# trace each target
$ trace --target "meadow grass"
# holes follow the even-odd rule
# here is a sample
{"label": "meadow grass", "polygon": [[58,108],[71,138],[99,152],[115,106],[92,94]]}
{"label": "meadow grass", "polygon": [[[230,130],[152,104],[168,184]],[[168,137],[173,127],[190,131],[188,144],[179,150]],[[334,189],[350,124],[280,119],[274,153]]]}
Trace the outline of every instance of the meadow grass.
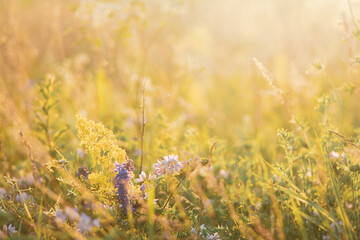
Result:
{"label": "meadow grass", "polygon": [[[260,1],[186,1],[132,0],[126,1],[15,0],[0,2],[0,62],[0,231],[0,239],[271,239],[360,239],[359,184],[360,164],[359,57],[358,5],[348,2],[337,27],[332,25],[333,15],[320,11],[324,6],[332,13],[339,9],[336,3],[313,1],[301,3],[276,1],[270,6]],[[307,15],[307,11],[318,11],[318,18]],[[289,9],[285,14],[278,14],[283,5]]]}

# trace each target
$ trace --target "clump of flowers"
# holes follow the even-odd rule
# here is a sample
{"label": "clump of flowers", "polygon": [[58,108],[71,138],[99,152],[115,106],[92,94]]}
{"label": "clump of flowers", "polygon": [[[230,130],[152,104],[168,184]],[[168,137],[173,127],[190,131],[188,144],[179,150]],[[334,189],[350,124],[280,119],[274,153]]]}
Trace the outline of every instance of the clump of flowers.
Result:
{"label": "clump of flowers", "polygon": [[81,140],[81,145],[85,147],[85,153],[90,152],[97,162],[99,164],[102,166],[103,170],[107,169],[111,169],[115,160],[122,162],[126,160],[126,152],[121,148],[117,145],[116,137],[111,130],[107,129],[103,124],[99,123],[89,120],[82,116],[78,115],[77,120],[76,126],[78,130],[78,135]]}
{"label": "clump of flowers", "polygon": [[115,176],[113,169],[113,165],[115,161],[122,163],[128,158],[125,151],[117,145],[117,141],[116,137],[111,130],[107,129],[103,124],[89,120],[82,116],[78,115],[76,126],[78,130],[78,135],[81,140],[81,144],[85,149],[85,154],[90,153],[92,158],[94,159],[101,170],[97,172],[93,171],[91,173],[85,169],[79,169],[78,173],[84,177],[89,179],[92,187],[93,192],[97,193],[98,197],[106,203],[108,203],[109,196],[115,195],[112,182]]}
{"label": "clump of flowers", "polygon": [[126,212],[130,204],[129,196],[128,191],[131,184],[131,180],[133,176],[134,165],[132,160],[129,159],[124,163],[119,164],[117,161],[115,164],[116,169],[115,170],[116,174],[115,181],[116,194],[119,200],[120,205],[121,203],[121,208]]}
{"label": "clump of flowers", "polygon": [[75,221],[80,218],[79,217],[78,209],[67,206],[62,210],[60,209],[56,211],[55,216],[57,221],[59,222],[63,222],[67,220],[68,218],[71,221]]}
{"label": "clump of flowers", "polygon": [[76,226],[77,230],[84,234],[88,232],[93,228],[91,227],[99,227],[100,223],[98,219],[93,219],[84,213],[79,213],[78,209],[66,206],[63,211],[60,209],[56,211],[55,216],[55,220],[59,223],[63,223],[68,220],[71,222],[77,222]]}
{"label": "clump of flowers", "polygon": [[191,232],[196,235],[198,235],[201,239],[210,240],[221,240],[221,239],[218,233],[216,232],[212,234],[209,233],[205,226],[205,224],[203,224],[199,227],[199,231],[198,231],[194,228],[191,229]]}
{"label": "clump of flowers", "polygon": [[157,176],[162,176],[168,174],[173,174],[179,171],[185,166],[185,162],[179,162],[178,157],[177,155],[172,154],[170,155],[162,157],[164,158],[160,161],[159,159],[157,163],[153,165],[153,167]]}
{"label": "clump of flowers", "polygon": [[[136,182],[142,185],[140,187],[139,189],[142,193],[143,194],[142,199],[147,199],[148,195],[147,191],[147,186],[145,182],[147,181],[147,176],[145,172],[143,171],[142,171],[138,178],[135,179],[135,183]],[[148,180],[152,181],[152,179],[153,181],[156,177],[157,176],[151,173],[150,173],[148,177]],[[159,199],[154,199],[154,203],[155,202]],[[147,183],[150,184],[152,183]]]}
{"label": "clump of flowers", "polygon": [[99,220],[97,219],[92,219],[84,213],[81,213],[81,215],[77,224],[77,230],[83,233],[84,234],[88,232],[93,228],[91,227],[99,227],[100,225]]}

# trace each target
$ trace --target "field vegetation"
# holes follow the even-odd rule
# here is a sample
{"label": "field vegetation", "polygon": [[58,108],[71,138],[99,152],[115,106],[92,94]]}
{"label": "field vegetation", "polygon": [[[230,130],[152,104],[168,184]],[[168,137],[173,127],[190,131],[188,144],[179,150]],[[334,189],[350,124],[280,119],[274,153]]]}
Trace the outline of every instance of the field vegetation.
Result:
{"label": "field vegetation", "polygon": [[252,0],[187,0],[0,0],[0,239],[234,239],[324,239],[360,239],[360,73],[360,1],[304,0]]}

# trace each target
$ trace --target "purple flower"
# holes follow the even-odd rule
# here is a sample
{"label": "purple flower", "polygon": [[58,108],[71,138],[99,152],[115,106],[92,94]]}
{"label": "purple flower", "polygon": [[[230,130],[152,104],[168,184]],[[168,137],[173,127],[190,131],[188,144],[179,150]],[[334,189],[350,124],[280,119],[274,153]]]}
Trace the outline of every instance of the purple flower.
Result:
{"label": "purple flower", "polygon": [[91,172],[84,166],[83,166],[79,168],[78,169],[77,175],[80,176],[78,177],[82,176],[86,179],[88,179],[88,176]]}
{"label": "purple flower", "polygon": [[4,224],[3,229],[4,233],[9,235],[10,236],[14,235],[14,234],[18,232],[15,230],[15,226],[12,226],[12,224],[7,225],[9,226],[5,225]]}
{"label": "purple flower", "polygon": [[97,219],[92,219],[87,215],[85,213],[81,213],[81,215],[77,224],[77,229],[81,232],[85,234],[86,233],[90,231],[92,227],[99,227],[100,225],[99,220]]}
{"label": "purple flower", "polygon": [[128,194],[129,186],[131,182],[130,181],[132,177],[132,171],[134,170],[133,161],[129,159],[124,163],[120,164],[117,161],[115,164],[116,169],[115,170],[117,174],[115,178],[115,188],[117,189],[116,193],[119,200],[120,205],[121,203],[121,208],[126,212],[130,202]]}

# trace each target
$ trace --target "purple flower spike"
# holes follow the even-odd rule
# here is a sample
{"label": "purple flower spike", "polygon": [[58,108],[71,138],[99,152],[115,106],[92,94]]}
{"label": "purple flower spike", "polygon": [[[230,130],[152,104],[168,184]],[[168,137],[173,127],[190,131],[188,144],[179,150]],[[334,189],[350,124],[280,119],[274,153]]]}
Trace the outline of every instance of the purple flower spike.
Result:
{"label": "purple flower spike", "polygon": [[128,198],[128,193],[130,181],[132,178],[132,172],[134,169],[134,165],[132,160],[128,159],[125,163],[119,164],[117,161],[115,164],[116,169],[114,170],[118,173],[117,174],[115,178],[115,188],[117,189],[116,193],[122,208],[127,213],[127,209],[130,203],[129,196]]}

